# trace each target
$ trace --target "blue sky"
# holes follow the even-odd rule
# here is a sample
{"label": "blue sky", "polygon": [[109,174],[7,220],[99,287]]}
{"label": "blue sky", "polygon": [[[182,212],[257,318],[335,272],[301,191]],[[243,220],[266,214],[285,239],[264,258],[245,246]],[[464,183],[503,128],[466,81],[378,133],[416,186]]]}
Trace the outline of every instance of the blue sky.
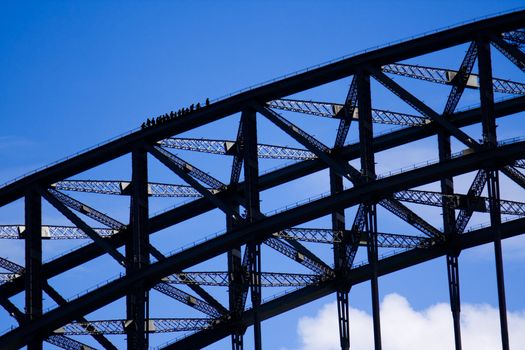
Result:
{"label": "blue sky", "polygon": [[[523,5],[523,1],[366,1],[239,1],[63,2],[5,2],[0,5],[0,155],[0,183],[137,127],[145,118],[167,112],[209,98],[213,100],[242,88],[364,49]],[[417,311],[448,300],[444,259],[438,260],[381,279],[381,296],[396,292],[405,297]],[[467,303],[497,305],[491,247],[482,247],[461,255],[462,298]],[[300,338],[296,331],[298,318],[314,315],[335,297],[331,296],[264,323],[265,348],[300,349]],[[181,225],[174,230],[160,233],[151,239],[165,252],[223,228],[223,215],[215,211]],[[518,312],[525,310],[523,274],[525,244],[522,240],[507,244],[506,271],[509,310]],[[67,279],[52,281],[65,296],[70,296],[99,281],[101,274],[109,277],[121,270],[107,258],[102,258],[67,275]],[[284,188],[287,197],[280,196],[280,188],[262,195],[264,208],[269,210],[327,190],[322,173]],[[410,152],[383,155],[378,166],[385,171],[438,156],[432,144],[423,142],[407,148]],[[126,200],[118,198],[108,201],[86,195],[77,197],[125,221],[127,213]],[[129,159],[120,159],[87,175],[117,179],[129,178]],[[348,80],[302,95],[308,98],[340,102],[344,97]],[[212,138],[233,138],[236,132],[231,121],[224,121],[187,135]],[[328,144],[335,124],[321,124],[316,120],[291,117]],[[180,154],[224,179],[227,170],[218,158]],[[352,306],[368,313],[370,306],[368,284],[353,287],[351,298]],[[186,310],[160,297],[152,308],[160,316],[181,317]],[[267,122],[260,120],[261,142],[296,145],[283,135],[273,132]],[[21,223],[20,202],[0,209],[2,223]],[[500,128],[503,138],[524,135],[523,123],[513,118]],[[1,241],[0,255],[20,261],[21,244]],[[50,257],[74,246],[80,242],[46,242],[46,255]],[[436,65],[458,66],[462,57],[444,55],[427,58]],[[176,182],[168,171],[152,163],[150,173],[155,180]],[[117,304],[93,314],[92,318],[118,318]],[[431,86],[421,97],[430,105],[439,104],[434,94],[443,91]],[[406,228],[387,217],[380,229],[397,232]],[[66,223],[58,214],[47,208],[43,218],[49,223]],[[504,78],[515,79],[513,68],[497,61]],[[438,212],[429,210],[427,215],[439,228],[441,217]],[[0,314],[1,330],[12,324],[3,310]],[[153,202],[151,213],[176,203]],[[474,96],[466,94],[463,104],[476,103]],[[381,102],[386,94],[378,89],[375,101]],[[171,338],[162,336],[154,339],[156,345]],[[400,103],[377,107],[406,108]],[[278,164],[265,161],[261,163],[265,169]],[[347,139],[352,140],[358,136],[354,128]],[[312,191],[306,195],[301,192],[305,184]],[[279,263],[267,262],[268,269],[275,268]],[[319,219],[316,224],[326,225],[327,219]],[[177,237],[176,245],[171,245],[174,231]],[[224,342],[210,349],[226,348]],[[509,196],[516,189],[509,185]],[[247,334],[248,345],[251,334],[250,328]],[[460,180],[466,183],[468,175]]]}

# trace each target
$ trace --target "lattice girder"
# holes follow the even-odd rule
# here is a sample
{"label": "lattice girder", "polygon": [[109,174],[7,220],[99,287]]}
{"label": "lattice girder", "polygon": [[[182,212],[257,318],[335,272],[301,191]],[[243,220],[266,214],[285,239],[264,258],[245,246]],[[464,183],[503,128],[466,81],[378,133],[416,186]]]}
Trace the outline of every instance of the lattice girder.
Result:
{"label": "lattice girder", "polygon": [[[43,264],[38,249],[28,249],[26,265],[22,273],[10,272],[0,286],[1,297],[10,298],[24,290],[24,285],[32,286],[28,292],[38,302],[42,289],[36,281],[54,278],[106,253],[127,254],[125,267],[157,249],[148,243],[138,252],[132,250],[137,241],[208,212],[225,214],[235,222],[224,234],[217,234],[149,263],[148,259],[135,270],[77,296],[43,314],[26,312],[29,319],[0,337],[0,348],[17,348],[57,334],[120,334],[144,336],[148,332],[195,332],[164,347],[168,349],[202,348],[235,332],[242,334],[247,327],[311,301],[368,280],[379,281],[377,277],[449,254],[452,249],[461,250],[496,241],[493,227],[464,230],[474,211],[490,212],[499,240],[521,234],[525,225],[524,217],[501,222],[501,214],[522,216],[525,208],[521,202],[500,200],[494,189],[499,186],[497,172],[519,165],[525,151],[525,141],[520,138],[499,142],[494,134],[489,145],[468,134],[483,119],[483,130],[497,118],[525,111],[524,85],[514,80],[492,79],[487,61],[490,43],[523,70],[525,59],[511,32],[521,30],[525,16],[525,10],[469,24],[348,58],[252,89],[177,116],[164,116],[156,123],[8,184],[0,189],[0,207],[25,197],[26,225],[0,225],[0,234],[39,243],[40,238],[84,238],[86,232],[94,242]],[[426,97],[407,91],[382,71],[412,59],[475,41],[478,48],[479,75],[467,74],[467,87],[480,88],[482,106],[441,116],[422,101]],[[252,301],[253,309],[245,309],[246,292],[237,296],[244,299],[239,310],[218,311],[204,292],[197,298],[166,283],[185,284],[185,288],[204,286],[229,286],[225,265],[215,271],[190,272],[241,247],[255,247],[265,244],[314,272],[309,274],[261,273],[255,266],[257,259],[243,259],[243,269],[255,272],[241,281],[243,291],[256,285],[297,288],[259,305],[257,296]],[[231,177],[231,184],[223,183],[218,175],[208,174],[166,150],[164,142],[230,116],[234,119],[239,115],[263,115],[306,149],[257,144],[256,132],[251,133],[251,143],[242,135],[229,145],[222,140],[178,139],[176,147],[180,149],[234,156],[234,169],[224,169]],[[278,109],[336,118],[346,106],[301,100],[301,92],[314,92],[315,87],[357,76],[356,107],[351,119],[358,119],[361,143],[328,147],[322,139],[306,132],[274,111]],[[144,291],[155,289],[204,313],[208,318],[196,319],[148,320],[147,324],[134,322],[147,330],[130,331],[130,320],[104,320],[85,323],[73,321],[124,297],[129,301],[137,289]],[[433,137],[437,134],[457,137],[464,151],[453,156],[376,177],[373,154]],[[353,183],[337,191],[298,203],[267,215],[255,215],[252,208],[260,208],[258,194],[313,174],[322,174],[326,168]],[[62,192],[71,191],[131,196],[130,224],[122,223]],[[400,200],[443,207],[453,206],[460,211],[456,228],[458,236],[453,242],[415,211],[401,204]],[[133,184],[127,181],[73,180],[121,156],[124,160],[130,153],[144,155],[143,167],[133,166]],[[421,114],[415,115],[371,109],[370,77],[374,78]],[[302,241],[313,243],[343,243],[349,267],[348,274],[341,274],[302,245]],[[365,230],[359,214],[353,228],[336,231],[300,227],[357,206],[365,208]],[[479,175],[467,195],[449,195],[409,190],[478,171]],[[378,203],[424,233],[426,237],[378,232],[375,209]],[[153,156],[191,186],[148,183],[146,168],[149,156]],[[46,200],[80,228],[42,224],[39,202],[42,198]],[[459,78],[457,72],[412,64],[413,71],[431,81],[454,85]],[[148,196],[191,197],[195,199],[157,214],[149,215]],[[377,260],[377,249],[369,263],[353,265],[356,249],[365,244],[389,249],[391,255]],[[296,163],[259,175],[257,157],[293,159]],[[404,126],[380,135],[372,132],[372,121]],[[92,230],[67,208],[75,210],[107,227]],[[488,176],[491,192],[489,203],[480,195]],[[503,101],[491,101],[494,91],[514,95]],[[239,181],[242,163],[256,176],[245,175],[245,182]],[[239,215],[238,205],[252,210],[248,216]],[[349,165],[361,156],[361,170]]]}
{"label": "lattice girder", "polygon": [[[383,66],[382,68],[383,72],[432,82],[442,84],[450,85],[454,84],[455,79],[458,74],[457,71],[438,68],[396,63]],[[502,79],[493,78],[493,86],[494,92],[519,95],[525,95],[525,84],[518,82]],[[468,77],[466,87],[474,89],[479,89],[478,75],[471,73]]]}
{"label": "lattice girder", "polygon": [[[131,325],[131,321],[127,320],[99,320],[101,321],[79,322],[71,323],[57,329],[53,333],[64,335],[81,335],[104,334],[126,334],[126,328]],[[213,324],[213,320],[200,318],[189,318],[153,319],[146,320],[146,329],[151,333],[159,333],[182,332],[203,330],[208,328]]]}

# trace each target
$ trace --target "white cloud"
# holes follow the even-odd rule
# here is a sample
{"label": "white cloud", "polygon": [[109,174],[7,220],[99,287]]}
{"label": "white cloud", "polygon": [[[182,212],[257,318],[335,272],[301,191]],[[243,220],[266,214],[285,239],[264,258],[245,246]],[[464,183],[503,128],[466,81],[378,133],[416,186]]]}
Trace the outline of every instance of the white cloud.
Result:
{"label": "white cloud", "polygon": [[[338,326],[337,307],[335,302],[326,305],[320,310],[316,317],[304,317],[299,320],[298,331],[302,344],[301,349],[308,350],[323,350],[340,349],[338,334]],[[369,349],[373,348],[371,340],[372,338],[372,321],[370,316],[363,311],[351,308],[350,317],[352,321],[351,331],[352,345],[352,349]]]}
{"label": "white cloud", "polygon": [[[388,294],[381,304],[382,341],[384,350],[402,350],[421,349],[430,350],[453,349],[453,332],[451,312],[448,304],[440,303],[423,310],[414,310],[405,298],[397,294]],[[499,332],[499,314],[497,309],[489,305],[480,305],[464,304],[462,308],[462,317],[461,321],[463,345],[464,350],[490,350],[500,348],[501,344]],[[298,323],[298,332],[301,350],[332,350],[340,349],[338,334],[337,313],[336,302],[324,305],[314,317],[302,317]],[[350,327],[351,349],[356,350],[368,350],[373,348],[372,319],[368,313],[354,308],[350,308]],[[521,312],[508,312],[511,348],[518,348],[525,343],[525,310]]]}

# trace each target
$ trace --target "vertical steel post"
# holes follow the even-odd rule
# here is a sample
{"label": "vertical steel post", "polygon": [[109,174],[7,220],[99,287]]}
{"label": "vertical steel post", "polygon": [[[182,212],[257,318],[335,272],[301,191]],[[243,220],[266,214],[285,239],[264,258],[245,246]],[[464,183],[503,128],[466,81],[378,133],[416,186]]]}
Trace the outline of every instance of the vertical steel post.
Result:
{"label": "vertical steel post", "polygon": [[[346,260],[346,252],[348,241],[341,233],[342,242],[334,242],[334,265],[340,281],[336,294],[337,300],[339,333],[341,349],[348,350],[350,345],[349,328],[349,286],[345,282],[348,270],[348,263]],[[332,230],[335,232],[345,232],[345,214],[344,209],[338,209],[333,211],[331,216],[332,224]],[[331,194],[335,194],[343,191],[343,178],[330,168],[330,186]]]}
{"label": "vertical steel post", "polygon": [[249,259],[250,263],[249,267],[250,273],[250,285],[252,305],[254,312],[253,311],[254,319],[254,350],[262,350],[262,345],[261,322],[259,313],[259,309],[261,302],[261,284],[260,280],[261,262],[261,254],[260,250],[261,246],[260,243],[250,242],[248,247],[249,251]]}
{"label": "vertical steel post", "polygon": [[[361,160],[362,182],[369,182],[375,180],[375,160],[373,146],[373,135],[372,112],[370,82],[370,75],[360,70],[356,75],[358,101],[359,121],[360,156]],[[375,350],[381,350],[380,309],[379,303],[377,263],[378,257],[377,226],[377,220],[376,203],[372,198],[366,198],[364,205],[366,216],[365,225],[365,229],[367,233],[367,247],[368,259],[372,270],[371,285],[374,337]]]}
{"label": "vertical steel post", "polygon": [[[148,179],[147,152],[140,148],[132,150],[132,188],[130,218],[131,233],[126,243],[126,274],[132,274],[149,264],[149,246],[148,223],[149,214],[148,195]],[[127,328],[127,343],[128,349],[148,349],[148,333],[146,325],[147,321],[148,296],[149,291],[142,283],[138,283],[129,292],[126,297],[126,303],[127,319],[131,321]]]}
{"label": "vertical steel post", "polygon": [[[260,213],[260,204],[258,184],[258,163],[257,140],[256,115],[255,110],[249,109],[242,112],[242,146],[244,157],[245,197],[247,214],[246,219],[247,223],[254,222],[256,218]],[[254,312],[254,348],[258,350],[262,349],[261,321],[260,320],[259,309],[261,301],[261,282],[260,278],[261,268],[261,243],[252,241],[248,245],[249,270],[251,279],[250,284],[252,304]]]}
{"label": "vertical steel post", "polygon": [[[31,321],[41,316],[43,308],[43,291],[42,268],[42,216],[41,195],[35,189],[31,189],[25,194],[25,271],[24,275],[25,281],[25,309],[26,321]],[[29,341],[27,346],[28,350],[42,350],[42,337],[36,333],[33,338]]]}
{"label": "vertical steel post", "polygon": [[[228,262],[229,302],[229,309],[232,318],[236,319],[240,323],[241,315],[244,310],[245,302],[245,298],[248,288],[248,282],[245,278],[246,274],[242,263],[241,246],[239,245],[228,251],[227,258]],[[232,165],[230,181],[230,185],[232,192],[236,193],[242,164],[243,150],[242,139],[242,118],[240,119],[236,140],[236,144],[234,158]],[[238,324],[234,328],[231,337],[232,350],[243,350],[243,338],[246,328],[243,324]],[[226,214],[226,223],[228,231],[234,229],[237,223],[237,218]],[[231,200],[231,205],[234,212],[239,218],[239,204]]]}
{"label": "vertical steel post", "polygon": [[[498,295],[500,321],[502,345],[503,350],[509,350],[509,342],[506,305],[501,239],[501,219],[500,204],[499,177],[497,168],[491,167],[487,169],[487,179],[490,209],[491,226],[494,231],[494,242],[496,271]],[[485,38],[477,39],[478,51],[478,62],[480,93],[480,97],[482,120],[483,143],[486,148],[492,148],[497,147],[496,122],[494,112],[493,80],[492,75],[491,62],[490,41]]]}
{"label": "vertical steel post", "polygon": [[342,350],[346,350],[350,349],[349,319],[349,291],[345,290],[337,290],[337,300],[338,310],[339,326],[340,344]]}
{"label": "vertical steel post", "polygon": [[243,348],[243,334],[242,332],[234,331],[236,332],[232,333],[232,349],[235,350],[242,350]]}
{"label": "vertical steel post", "polygon": [[[450,205],[448,197],[442,196],[442,208],[444,231],[449,249],[446,256],[447,270],[450,304],[453,320],[455,347],[456,350],[462,350],[461,340],[460,315],[460,298],[459,275],[459,268],[458,259],[460,251],[456,248],[457,242],[457,238],[455,212],[454,207]],[[441,161],[451,158],[451,151],[450,136],[443,132],[438,132],[438,138],[439,156]],[[454,189],[453,178],[447,177],[440,181],[441,185],[441,190],[444,195],[454,195]]]}
{"label": "vertical steel post", "polygon": [[377,269],[378,253],[377,230],[377,220],[376,205],[370,203],[365,205],[366,216],[365,229],[368,234],[367,241],[367,250],[369,265],[370,263],[372,269],[371,284],[372,309],[374,336],[374,345],[376,350],[381,350],[382,346],[381,341],[380,316],[380,310],[378,286],[378,273]]}
{"label": "vertical steel post", "polygon": [[453,318],[454,335],[455,345],[455,350],[460,350],[462,347],[461,339],[460,316],[460,297],[459,278],[458,257],[455,253],[451,253],[446,255],[447,266],[447,270],[449,289],[449,294],[451,310]]}
{"label": "vertical steel post", "polygon": [[[243,308],[243,302],[242,298],[243,292],[243,286],[245,282],[243,276],[244,275],[243,270],[241,256],[241,247],[239,246],[227,252],[227,257],[228,261],[229,299],[229,309],[233,318],[240,319]],[[243,336],[245,328],[243,325],[238,325],[238,327],[233,330],[231,337],[232,350],[243,350]],[[226,220],[227,230],[229,231],[235,228],[237,223],[234,217],[226,215]],[[239,213],[239,205],[231,203],[235,213]]]}

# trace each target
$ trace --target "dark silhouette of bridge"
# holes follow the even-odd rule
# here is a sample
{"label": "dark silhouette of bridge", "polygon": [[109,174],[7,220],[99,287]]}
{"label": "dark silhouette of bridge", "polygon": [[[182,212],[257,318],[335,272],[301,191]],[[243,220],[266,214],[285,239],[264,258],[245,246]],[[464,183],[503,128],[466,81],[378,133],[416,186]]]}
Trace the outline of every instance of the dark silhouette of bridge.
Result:
{"label": "dark silhouette of bridge", "polygon": [[[25,266],[1,258],[0,304],[16,319],[18,326],[0,336],[0,348],[41,349],[44,341],[68,350],[92,348],[70,336],[90,335],[105,349],[115,349],[106,334],[126,334],[128,349],[147,349],[151,333],[183,332],[184,336],[162,347],[166,349],[198,349],[230,336],[233,349],[242,349],[246,329],[253,326],[255,349],[262,349],[261,322],[334,292],[337,297],[341,349],[350,348],[349,291],[353,285],[370,280],[375,348],[381,350],[381,340],[378,277],[442,256],[446,257],[455,347],[461,349],[459,256],[461,251],[490,242],[494,243],[502,345],[504,350],[509,348],[501,241],[525,232],[525,203],[500,198],[500,176],[507,177],[525,190],[525,139],[497,140],[496,120],[525,110],[525,83],[493,76],[491,51],[498,51],[512,64],[524,72],[525,10],[463,25],[349,57],[269,83],[183,113],[169,113],[160,121],[0,187],[0,207],[21,199],[25,206],[25,222],[0,225],[0,238],[25,240]],[[214,210],[225,214],[225,232],[168,255],[150,243],[150,235]],[[123,275],[67,301],[49,281],[102,255],[111,256],[123,271]],[[260,193],[327,169],[330,193],[266,215],[261,209]],[[440,160],[385,174],[376,171],[376,154],[431,137],[435,137]],[[123,223],[73,197],[78,192],[130,197],[129,222]],[[224,155],[232,158],[228,182],[208,173],[174,153],[172,149]],[[202,317],[172,318],[149,318],[149,299],[154,290],[196,310]],[[418,80],[449,86],[442,111],[437,111],[401,85],[400,81]],[[176,136],[235,115],[240,116],[235,139],[217,140]],[[338,123],[335,139],[328,145],[292,122],[288,115],[330,118]],[[86,179],[81,174],[125,155],[131,159],[131,174],[126,180]],[[344,102],[319,102],[300,98],[302,92],[346,78],[351,80]],[[456,47],[467,49],[459,66],[452,70],[411,63],[431,53]],[[91,239],[91,243],[44,263],[42,259],[43,239]],[[406,103],[415,113],[395,112],[372,105],[371,78],[393,93],[392,98]],[[262,118],[286,133],[299,147],[258,143],[258,120]],[[378,206],[415,228],[415,234],[378,231]],[[126,319],[86,320],[86,315],[120,298],[125,298]],[[153,158],[175,174],[184,184],[152,182],[147,169]],[[161,213],[149,216],[149,202],[151,197],[192,198]],[[68,226],[48,225],[41,220],[43,199],[72,223]],[[262,246],[287,258],[283,272],[261,270],[265,257]],[[412,204],[439,207],[442,214],[442,228],[434,227]],[[459,100],[466,90],[479,91],[479,105],[458,110]],[[470,172],[475,177],[465,194],[455,191],[453,178]],[[213,271],[194,272],[193,267],[220,256],[226,264]],[[260,158],[294,161],[264,173],[259,172]],[[491,219],[489,225],[468,229],[469,220],[476,213],[486,213]],[[305,223],[328,215],[332,221],[330,227],[303,227]],[[328,262],[310,248],[315,244],[333,252],[333,261]],[[276,287],[294,289],[263,301],[262,293]],[[352,124],[357,124],[359,142],[346,142]],[[43,312],[44,292],[59,306]],[[466,133],[464,126],[480,125],[481,137]],[[23,291],[26,305],[18,306],[10,298]],[[368,260],[358,265],[355,260],[360,246]],[[440,191],[422,190],[421,186],[438,182]],[[385,124],[396,128],[384,133],[373,132]],[[208,286],[224,287],[222,296]],[[353,208],[356,214],[350,219],[346,208]],[[306,273],[293,273],[299,265]],[[505,99],[495,100],[495,94],[503,94]]]}

